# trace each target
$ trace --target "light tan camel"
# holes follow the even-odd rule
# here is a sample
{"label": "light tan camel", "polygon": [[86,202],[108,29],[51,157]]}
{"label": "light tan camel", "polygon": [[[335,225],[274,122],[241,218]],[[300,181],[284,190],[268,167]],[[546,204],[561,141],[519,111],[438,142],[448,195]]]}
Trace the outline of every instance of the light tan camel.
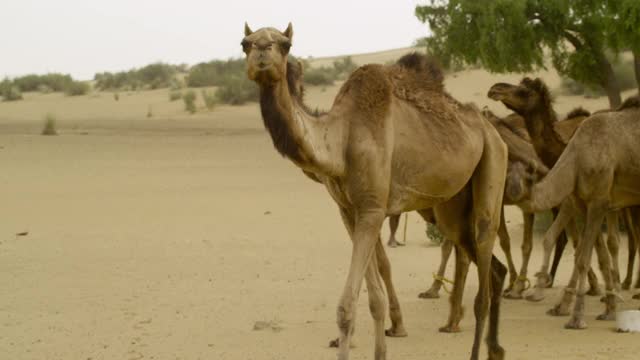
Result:
{"label": "light tan camel", "polygon": [[[375,360],[387,359],[384,324],[386,309],[381,273],[388,289],[391,283],[388,265],[379,261],[385,254],[379,238],[382,223],[387,215],[433,208],[436,220],[444,235],[461,246],[478,267],[479,289],[475,304],[476,328],[471,358],[477,359],[487,313],[489,315],[488,350],[490,359],[502,359],[505,352],[498,342],[500,295],[507,269],[491,254],[499,222],[508,151],[497,132],[475,107],[459,103],[444,91],[441,71],[428,58],[415,54],[404,56],[396,65],[366,65],[354,71],[342,87],[328,113],[317,115],[309,112],[295,86],[288,85],[288,56],[293,34],[291,23],[283,33],[271,27],[253,31],[245,24],[245,36],[241,42],[246,56],[248,77],[260,87],[260,106],[264,123],[278,152],[290,160],[310,177],[323,183],[338,206],[353,245],[351,262],[347,279],[337,310],[337,321],[340,335],[338,359],[347,360],[355,322],[355,308],[364,279],[367,284],[370,310],[374,320]],[[386,335],[405,335],[404,329],[398,334],[399,308],[391,308],[392,327]]]}
{"label": "light tan camel", "polygon": [[[497,101],[501,101],[508,108],[523,116],[534,147],[539,156],[547,166],[552,167],[560,156],[566,145],[583,120],[587,118],[589,113],[582,109],[576,109],[569,115],[567,120],[557,122],[557,117],[552,105],[552,98],[547,86],[541,79],[534,79],[525,78],[517,85],[502,83],[495,84],[489,91],[488,96]],[[549,275],[549,263],[552,250],[558,235],[562,234],[565,226],[569,226],[568,230],[576,231],[571,212],[572,207],[567,205],[563,208],[565,212],[557,224],[563,224],[552,228],[555,232],[553,238],[545,235],[543,265],[541,271],[537,273],[538,280],[535,288],[535,292],[526,297],[530,301],[539,301],[544,298],[543,289],[552,285],[559,260],[560,253],[564,247],[566,240],[563,235],[559,240],[553,265]],[[617,263],[619,237],[617,216],[613,213],[608,216],[608,238],[615,264]],[[592,295],[600,294],[595,275],[590,269],[589,274],[590,289],[588,293]],[[614,276],[619,279],[615,274],[620,274],[616,265],[614,272]],[[559,211],[554,211],[556,220],[559,216]],[[554,315],[553,310],[549,313]]]}
{"label": "light tan camel", "polygon": [[[594,245],[606,254],[606,244],[600,235],[600,229],[605,216],[609,211],[640,205],[640,128],[640,97],[628,98],[616,111],[598,113],[584,121],[570,141],[557,163],[540,183],[534,185],[531,192],[530,205],[533,210],[542,211],[558,205],[569,198],[575,206],[586,212],[586,221],[576,253],[575,274],[564,293],[576,293],[575,277],[577,279],[577,294],[572,316],[565,327],[572,329],[582,329],[587,327],[584,317],[586,282],[586,274],[589,266]],[[617,305],[616,299],[617,295],[613,282],[605,277],[606,293],[604,314],[597,316],[601,320],[614,318]]]}

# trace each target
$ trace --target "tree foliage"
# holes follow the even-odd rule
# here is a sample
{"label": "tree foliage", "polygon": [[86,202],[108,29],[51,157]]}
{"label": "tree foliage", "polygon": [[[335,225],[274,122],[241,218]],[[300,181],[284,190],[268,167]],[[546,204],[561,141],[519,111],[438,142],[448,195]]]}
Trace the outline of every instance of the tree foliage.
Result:
{"label": "tree foliage", "polygon": [[[433,35],[426,40],[427,46],[431,52],[437,54],[446,65],[452,62],[468,64],[480,63],[491,72],[527,72],[544,67],[544,49],[550,50],[553,65],[559,73],[584,84],[606,88],[612,107],[620,100],[619,88],[609,60],[605,57],[605,50],[615,43],[618,48],[637,42],[640,23],[640,6],[638,0],[615,0],[605,1],[583,0],[431,0],[428,5],[417,6],[415,13],[418,18],[429,25]],[[635,34],[621,36],[615,35],[622,29]],[[616,21],[624,17],[625,21]]]}

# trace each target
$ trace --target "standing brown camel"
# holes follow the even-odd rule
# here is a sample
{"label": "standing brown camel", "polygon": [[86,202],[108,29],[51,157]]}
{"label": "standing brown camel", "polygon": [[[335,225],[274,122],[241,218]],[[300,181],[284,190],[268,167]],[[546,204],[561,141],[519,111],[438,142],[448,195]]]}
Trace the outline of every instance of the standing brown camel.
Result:
{"label": "standing brown camel", "polygon": [[[478,266],[479,290],[475,300],[476,329],[470,358],[477,359],[487,314],[489,315],[488,350],[490,359],[504,359],[504,351],[498,341],[500,295],[507,269],[492,255],[495,236],[498,228],[507,161],[507,150],[497,132],[475,107],[459,103],[444,91],[442,71],[431,61],[417,53],[405,56],[392,66],[366,65],[354,71],[342,87],[328,113],[317,115],[309,112],[295,86],[288,83],[288,56],[293,34],[291,23],[283,33],[273,28],[263,28],[254,32],[246,25],[242,44],[246,57],[248,77],[259,85],[262,118],[276,149],[312,178],[323,183],[336,203],[353,244],[351,262],[345,286],[336,312],[340,338],[338,359],[347,360],[355,322],[355,308],[363,280],[367,283],[370,310],[374,320],[375,360],[387,359],[384,324],[386,308],[381,275],[390,274],[379,267],[389,267],[378,260],[384,251],[380,244],[380,230],[386,215],[432,208],[437,222],[444,235],[460,246]],[[387,335],[397,335],[393,322],[398,313],[391,312],[392,326]],[[392,283],[387,275],[385,283],[388,287]]]}
{"label": "standing brown camel", "polygon": [[[581,109],[576,109],[569,115],[567,120],[558,121],[556,113],[553,108],[551,94],[548,88],[541,79],[524,78],[518,85],[499,83],[493,85],[489,91],[488,96],[494,100],[500,101],[508,108],[519,114],[524,118],[527,129],[531,137],[535,151],[549,168],[553,167],[564,150],[566,145],[582,122],[588,117],[589,113]],[[567,241],[563,231],[564,225],[560,230],[555,256],[550,275],[545,271],[538,272],[537,292],[526,298],[537,302],[543,298],[542,288],[551,286],[553,282],[562,251]],[[617,217],[613,213],[609,220],[612,225],[608,227],[611,247],[617,249],[618,235]],[[600,294],[595,275],[590,269],[589,274],[590,289],[588,294],[593,295]],[[555,241],[555,237],[553,242],[545,242],[545,268],[548,268],[548,259],[550,255],[551,247]],[[559,210],[554,208],[554,218],[557,218]],[[614,257],[617,261],[617,251]]]}
{"label": "standing brown camel", "polygon": [[[565,328],[582,329],[587,327],[584,317],[586,282],[586,276],[594,246],[606,249],[606,245],[599,233],[605,216],[608,212],[640,204],[640,147],[638,142],[640,138],[640,97],[635,97],[626,100],[616,111],[599,113],[590,117],[582,123],[558,161],[547,176],[532,188],[530,204],[533,210],[541,211],[558,205],[570,197],[578,208],[586,211],[586,221],[576,253],[575,271],[578,279],[576,300],[572,316]],[[605,278],[606,289],[605,312],[597,319],[612,319],[615,315],[617,295],[613,283]],[[576,292],[574,284],[570,283],[567,292]]]}
{"label": "standing brown camel", "polygon": [[[497,129],[501,137],[507,145],[509,156],[507,174],[503,199],[503,210],[505,205],[517,205],[530,190],[525,188],[537,179],[541,179],[548,171],[547,167],[538,158],[531,144],[524,125],[524,120],[519,116],[514,114],[502,119],[486,109],[483,113]],[[528,264],[532,249],[533,219],[533,213],[522,207],[524,221],[522,251],[523,262],[519,274],[516,270],[511,254],[510,247],[511,242],[504,217],[504,209],[498,232],[501,247],[506,254],[510,277],[510,284],[505,293],[505,297],[515,299],[522,299],[522,292],[526,289]],[[431,287],[426,291],[419,294],[419,298],[430,299],[439,297],[439,292],[443,284],[445,268],[453,246],[446,242],[441,246],[441,262]],[[458,330],[457,324],[448,323],[441,331],[447,331],[451,329]]]}

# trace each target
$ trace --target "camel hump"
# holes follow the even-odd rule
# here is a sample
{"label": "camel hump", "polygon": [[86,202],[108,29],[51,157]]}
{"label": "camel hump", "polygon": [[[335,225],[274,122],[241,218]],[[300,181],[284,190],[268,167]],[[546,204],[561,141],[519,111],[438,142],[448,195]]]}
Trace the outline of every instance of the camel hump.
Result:
{"label": "camel hump", "polygon": [[590,112],[582,107],[577,107],[570,111],[567,115],[565,119],[566,120],[578,117],[588,117],[592,114]]}
{"label": "camel hump", "polygon": [[400,66],[424,76],[429,80],[434,83],[442,85],[444,80],[444,75],[440,65],[436,59],[430,56],[416,52],[412,52],[401,57],[396,63]]}
{"label": "camel hump", "polygon": [[350,96],[357,106],[359,111],[364,117],[372,119],[383,119],[388,113],[391,102],[391,84],[383,66],[375,64],[369,64],[361,67],[354,71],[343,85],[336,98],[336,102],[341,101],[346,95]]}
{"label": "camel hump", "polygon": [[626,99],[616,110],[617,111],[622,111],[628,109],[640,109],[640,96],[635,95],[637,96],[632,96]]}

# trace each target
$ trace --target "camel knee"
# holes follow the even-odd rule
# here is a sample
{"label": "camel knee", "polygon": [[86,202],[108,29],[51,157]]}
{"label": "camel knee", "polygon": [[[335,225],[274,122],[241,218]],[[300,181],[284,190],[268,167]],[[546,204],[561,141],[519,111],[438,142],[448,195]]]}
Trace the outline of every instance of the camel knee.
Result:
{"label": "camel knee", "polygon": [[341,333],[345,334],[349,333],[353,326],[354,315],[353,312],[353,304],[344,302],[338,305],[337,312],[337,324],[339,329]]}

